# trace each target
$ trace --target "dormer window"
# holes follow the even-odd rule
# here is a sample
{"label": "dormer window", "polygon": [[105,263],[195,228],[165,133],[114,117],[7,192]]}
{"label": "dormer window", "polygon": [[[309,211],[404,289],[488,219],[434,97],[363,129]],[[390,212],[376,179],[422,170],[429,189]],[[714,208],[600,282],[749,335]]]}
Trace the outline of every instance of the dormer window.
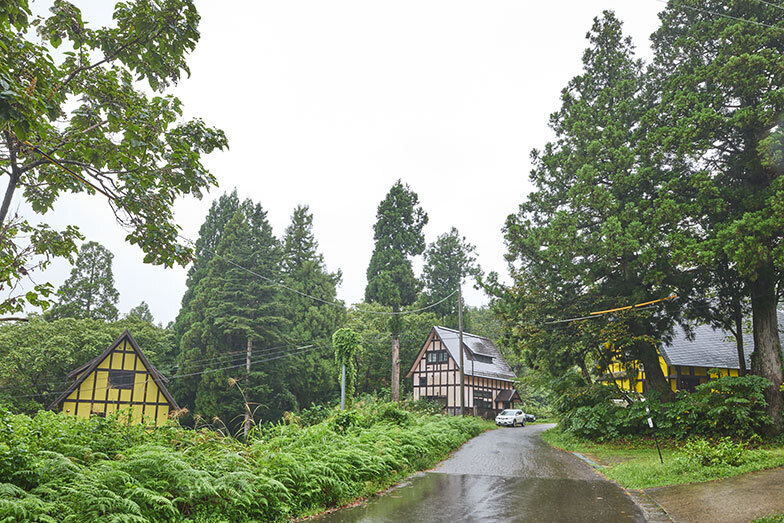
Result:
{"label": "dormer window", "polygon": [[479,362],[491,364],[493,363],[493,358],[489,356],[478,354],[474,354],[474,359]]}

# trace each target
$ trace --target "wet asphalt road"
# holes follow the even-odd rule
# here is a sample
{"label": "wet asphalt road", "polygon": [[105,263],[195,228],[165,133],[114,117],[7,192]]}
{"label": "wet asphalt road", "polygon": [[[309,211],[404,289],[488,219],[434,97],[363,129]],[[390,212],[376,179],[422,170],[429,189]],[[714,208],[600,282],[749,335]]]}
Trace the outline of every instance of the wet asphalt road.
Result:
{"label": "wet asphalt road", "polygon": [[416,475],[399,487],[362,505],[338,511],[318,519],[320,523],[374,522],[507,522],[645,522],[643,514],[622,489],[605,480],[584,463],[572,455],[552,448],[542,441],[539,434],[553,425],[534,425],[520,428],[503,428],[483,434],[470,441],[433,471]]}

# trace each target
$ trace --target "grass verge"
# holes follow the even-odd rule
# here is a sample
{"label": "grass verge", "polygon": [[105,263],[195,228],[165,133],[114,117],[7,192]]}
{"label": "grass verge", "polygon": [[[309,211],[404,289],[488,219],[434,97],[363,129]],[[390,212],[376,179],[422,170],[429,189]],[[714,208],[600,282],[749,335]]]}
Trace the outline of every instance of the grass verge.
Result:
{"label": "grass verge", "polygon": [[602,466],[599,472],[626,488],[638,489],[697,482],[702,482],[725,478],[760,470],[784,466],[784,447],[774,446],[745,450],[742,463],[738,466],[722,465],[703,466],[686,456],[674,442],[664,442],[661,449],[664,463],[660,462],[653,440],[642,439],[632,442],[596,443],[578,440],[555,428],[544,432],[541,437],[550,445],[570,452],[579,452]]}

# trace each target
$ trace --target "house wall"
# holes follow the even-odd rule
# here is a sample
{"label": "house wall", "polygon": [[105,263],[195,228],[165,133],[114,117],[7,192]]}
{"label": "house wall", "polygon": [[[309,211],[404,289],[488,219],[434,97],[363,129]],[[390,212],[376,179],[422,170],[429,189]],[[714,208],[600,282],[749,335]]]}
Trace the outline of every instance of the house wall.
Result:
{"label": "house wall", "polygon": [[[458,365],[448,352],[445,344],[432,332],[427,341],[425,350],[411,374],[413,382],[413,397],[415,401],[421,398],[441,398],[448,413],[458,413],[460,405],[460,374]],[[514,388],[513,382],[499,379],[478,377],[466,375],[464,379],[464,406],[472,410],[475,405],[475,391],[478,400],[485,399],[490,403],[489,410],[499,410],[502,406],[496,405],[495,398],[501,390]],[[447,351],[448,361],[441,363],[427,363],[427,353]],[[466,358],[465,362],[466,368],[470,368],[470,361]],[[483,395],[488,395],[488,398],[478,398]]]}
{"label": "house wall", "polygon": [[[126,339],[120,344],[101,361],[96,369],[86,377],[79,387],[64,399],[61,406],[61,412],[83,418],[87,418],[92,414],[104,416],[119,410],[128,409],[131,423],[140,423],[143,416],[160,425],[167,421],[171,407],[143,363]],[[108,384],[109,369],[131,371],[135,374],[132,388],[114,388]]]}
{"label": "house wall", "polygon": [[[663,373],[668,381],[673,392],[690,389],[709,380],[708,372],[711,368],[692,366],[669,366],[660,354],[659,361]],[[606,369],[613,374],[626,374],[626,376],[613,380],[621,390],[629,392],[634,391],[640,393],[648,392],[645,372],[640,371],[637,362],[626,363],[615,361]],[[738,369],[719,368],[719,377],[738,376]],[[603,383],[609,384],[608,380]]]}

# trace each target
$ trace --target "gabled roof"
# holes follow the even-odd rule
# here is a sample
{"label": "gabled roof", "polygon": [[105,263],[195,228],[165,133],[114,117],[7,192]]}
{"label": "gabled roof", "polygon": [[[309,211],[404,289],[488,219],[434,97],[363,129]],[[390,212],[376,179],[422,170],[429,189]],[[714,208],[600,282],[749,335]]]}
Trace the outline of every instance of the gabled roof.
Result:
{"label": "gabled roof", "polygon": [[[492,341],[487,338],[469,333],[463,331],[464,357],[464,374],[510,381],[516,378],[515,374],[503,358],[499,350]],[[459,347],[459,334],[457,330],[437,326],[432,329],[444,344],[458,367],[460,362]],[[492,357],[492,364],[470,359],[473,354]]]}
{"label": "gabled roof", "polygon": [[[660,346],[660,352],[665,361],[670,365],[715,368],[740,369],[735,338],[730,332],[719,329],[715,329],[708,325],[695,325],[694,330],[694,339],[689,340],[682,329],[677,328],[673,339],[669,344]],[[746,368],[750,368],[750,357],[754,347],[752,332],[744,332],[744,355],[746,362]],[[784,323],[780,322],[780,331],[784,329]]]}
{"label": "gabled roof", "polygon": [[47,407],[51,410],[56,407],[76,389],[98,366],[101,362],[127,338],[129,343],[148,371],[161,392],[169,403],[177,410],[179,407],[164,385],[164,381],[168,381],[163,376],[148,360],[127,328],[111,345],[98,356],[69,373],[68,377],[79,375],[72,385]]}

